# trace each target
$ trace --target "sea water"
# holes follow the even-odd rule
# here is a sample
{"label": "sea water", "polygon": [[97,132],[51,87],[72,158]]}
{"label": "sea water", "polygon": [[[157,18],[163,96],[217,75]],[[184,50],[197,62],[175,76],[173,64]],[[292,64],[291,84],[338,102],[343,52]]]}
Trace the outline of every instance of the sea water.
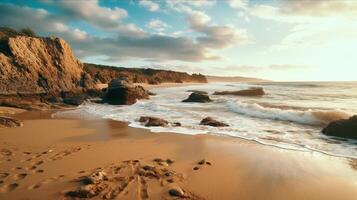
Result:
{"label": "sea water", "polygon": [[[72,115],[97,117],[129,122],[129,126],[149,129],[153,132],[172,132],[184,134],[209,134],[236,137],[254,141],[264,145],[269,145],[281,148],[304,151],[318,152],[335,156],[357,158],[357,140],[343,140],[339,138],[326,136],[321,133],[322,128],[332,121],[338,119],[347,118],[357,113],[357,82],[267,82],[265,83],[212,83],[206,84],[165,88],[155,88],[150,91],[157,94],[148,100],[140,100],[131,106],[119,106],[90,103],[85,103],[74,110],[56,113],[55,116],[65,116]],[[225,95],[212,95],[216,91],[235,91],[251,87],[262,87],[266,94],[260,97],[249,97]],[[170,122],[179,122],[183,125],[179,127],[172,126],[162,127],[146,127],[137,121],[142,116],[150,116],[162,118]],[[186,90],[205,90],[213,101],[209,103],[185,103],[181,101],[191,94]],[[213,127],[200,125],[200,121],[208,116],[228,124],[230,127]]]}

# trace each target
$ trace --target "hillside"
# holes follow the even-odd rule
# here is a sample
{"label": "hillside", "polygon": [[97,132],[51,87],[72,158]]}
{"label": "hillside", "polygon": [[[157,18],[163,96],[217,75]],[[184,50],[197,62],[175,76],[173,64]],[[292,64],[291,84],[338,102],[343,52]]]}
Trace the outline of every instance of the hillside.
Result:
{"label": "hillside", "polygon": [[161,70],[146,68],[147,69],[139,68],[128,68],[108,66],[100,65],[85,63],[84,66],[85,72],[91,75],[95,83],[107,83],[111,80],[120,77],[127,77],[131,82],[136,83],[140,83],[157,84],[171,82],[178,83],[189,82],[193,82],[206,83],[207,81],[204,75],[199,74],[195,74],[189,75],[188,73],[171,71],[167,70]]}
{"label": "hillside", "polygon": [[208,82],[268,82],[271,80],[266,80],[257,78],[247,77],[236,76],[232,77],[216,76],[205,76]]}

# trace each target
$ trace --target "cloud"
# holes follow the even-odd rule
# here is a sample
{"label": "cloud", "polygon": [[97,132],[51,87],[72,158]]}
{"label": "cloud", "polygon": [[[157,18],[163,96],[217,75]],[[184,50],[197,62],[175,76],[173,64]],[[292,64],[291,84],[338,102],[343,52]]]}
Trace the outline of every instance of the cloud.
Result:
{"label": "cloud", "polygon": [[329,0],[303,0],[277,1],[273,4],[269,4],[264,1],[258,4],[244,0],[232,0],[228,3],[232,8],[236,9],[238,13],[241,13],[252,18],[259,18],[264,20],[268,20],[272,23],[276,22],[281,27],[288,27],[288,31],[285,35],[281,35],[280,41],[267,48],[268,53],[281,53],[285,57],[299,54],[305,57],[301,59],[309,59],[311,63],[313,59],[309,58],[313,53],[322,57],[335,57],[340,54],[335,49],[356,49],[353,44],[357,42],[356,33],[357,35],[357,1]]}
{"label": "cloud", "polygon": [[318,0],[320,1],[312,0],[294,0],[290,1],[285,1],[279,11],[280,14],[291,15],[301,15],[319,17],[329,16],[333,15],[354,16],[357,14],[357,2],[355,1],[328,0]]}
{"label": "cloud", "polygon": [[[97,0],[85,1],[81,0],[77,1],[53,1],[49,0],[48,6],[56,6],[57,10],[53,13],[46,10],[9,4],[0,3],[0,25],[7,26],[18,29],[25,27],[30,27],[36,32],[46,35],[54,35],[65,38],[71,45],[76,55],[83,59],[93,56],[100,56],[104,57],[108,60],[115,61],[136,58],[159,61],[175,60],[189,62],[196,62],[204,60],[216,60],[221,58],[210,53],[213,50],[220,49],[247,39],[247,33],[243,30],[227,25],[220,26],[212,24],[210,17],[203,12],[191,9],[184,11],[191,29],[183,32],[195,32],[199,34],[194,37],[187,37],[186,34],[181,34],[164,35],[160,33],[169,25],[157,19],[151,20],[146,26],[159,32],[159,34],[155,34],[147,32],[133,24],[124,23],[121,19],[128,17],[128,13],[123,9],[117,7],[111,8],[100,6]],[[77,27],[69,26],[75,22],[85,22],[99,30],[105,31],[109,36],[99,37],[88,33]],[[185,5],[194,6],[192,7],[212,5],[212,1],[194,5],[188,0]]]}
{"label": "cloud", "polygon": [[186,3],[193,6],[197,7],[201,7],[212,6],[216,4],[216,0],[198,0],[194,1],[190,0],[181,0],[181,2]]}
{"label": "cloud", "polygon": [[159,4],[156,3],[152,1],[148,0],[140,0],[139,3],[139,5],[144,7],[148,9],[149,11],[154,12],[159,10],[160,8]]}
{"label": "cloud", "polygon": [[217,67],[217,69],[215,70],[222,71],[236,72],[245,73],[254,73],[264,71],[281,71],[292,70],[305,69],[309,67],[309,66],[304,65],[286,64],[273,64],[264,66],[246,65],[230,65],[222,67]]}
{"label": "cloud", "polygon": [[120,25],[120,20],[128,16],[127,10],[117,7],[109,8],[100,6],[98,0],[77,0],[75,1],[51,1],[50,4],[53,4],[59,7],[65,13],[64,17],[82,19],[95,25],[99,27],[106,28],[110,28],[115,27]]}
{"label": "cloud", "polygon": [[196,38],[201,47],[206,48],[212,48],[217,49],[224,48],[230,45],[239,44],[245,44],[253,42],[251,37],[250,37],[245,29],[239,29],[232,25],[221,25],[223,26],[215,25],[211,24],[211,17],[202,11],[194,9],[185,1],[168,1],[171,8],[178,12],[186,14],[186,19],[191,29],[192,30],[201,34],[201,35]]}
{"label": "cloud", "polygon": [[248,0],[228,0],[228,3],[230,7],[237,9],[241,9],[246,10],[248,7]]}
{"label": "cloud", "polygon": [[157,31],[160,32],[164,31],[168,26],[166,23],[160,20],[156,19],[151,19],[147,25],[145,25],[149,28]]}
{"label": "cloud", "polygon": [[143,58],[156,61],[173,60],[189,61],[194,62],[204,60],[217,59],[217,57],[207,55],[207,50],[200,47],[192,40],[182,37],[174,37],[162,35],[150,35],[150,36],[138,38],[129,37],[105,38],[101,38],[93,37],[83,41],[73,44],[78,49],[85,49],[79,56],[84,57],[94,56],[100,54],[108,56],[107,61],[118,61],[131,58]]}
{"label": "cloud", "polygon": [[267,4],[259,4],[255,4],[251,3],[247,0],[229,0],[228,2],[229,6],[237,10],[240,15],[246,15],[272,20],[284,22],[296,23],[307,22],[305,21],[320,19],[326,17],[338,17],[355,18],[357,15],[357,1],[331,0],[299,0],[281,1],[277,1],[275,5]]}
{"label": "cloud", "polygon": [[0,26],[6,26],[11,27],[16,29],[20,29],[26,27],[30,27],[36,32],[47,32],[50,34],[55,34],[63,37],[68,38],[72,41],[79,40],[83,40],[87,38],[87,33],[78,29],[71,28],[66,25],[65,21],[61,21],[57,20],[55,16],[43,9],[37,9],[26,7],[21,7],[10,4],[0,4]]}
{"label": "cloud", "polygon": [[287,70],[300,69],[307,68],[310,66],[302,65],[284,64],[273,64],[271,65],[270,65],[266,68],[273,70]]}
{"label": "cloud", "polygon": [[[75,53],[82,58],[99,55],[108,56],[107,60],[120,60],[132,58],[139,58],[159,60],[166,60],[197,61],[209,59],[217,59],[217,57],[208,55],[208,48],[200,46],[195,40],[183,37],[177,37],[145,33],[140,36],[120,33],[117,37],[101,38],[89,35],[80,29],[73,29],[64,24],[67,23],[66,19],[52,14],[42,9],[37,9],[33,8],[16,6],[11,4],[0,4],[0,25],[19,29],[25,27],[30,27],[37,32],[41,32],[47,35],[55,35],[65,38],[71,45],[74,49]],[[126,24],[125,27],[130,28],[130,24]]]}

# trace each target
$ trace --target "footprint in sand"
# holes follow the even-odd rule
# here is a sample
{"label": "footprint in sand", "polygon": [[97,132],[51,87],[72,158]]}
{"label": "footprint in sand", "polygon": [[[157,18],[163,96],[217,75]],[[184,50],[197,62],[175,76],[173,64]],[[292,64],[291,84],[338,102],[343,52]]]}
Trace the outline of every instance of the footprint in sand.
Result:
{"label": "footprint in sand", "polygon": [[5,173],[0,173],[0,179],[3,179],[9,176],[9,173],[3,172]]}
{"label": "footprint in sand", "polygon": [[213,164],[211,162],[207,161],[204,159],[200,160],[197,164],[200,166],[196,166],[192,169],[195,170],[199,170],[201,165],[203,168],[203,164],[204,166],[205,164],[210,166]]}
{"label": "footprint in sand", "polygon": [[145,178],[139,177],[140,181],[140,195],[142,199],[147,199],[149,198],[148,191],[147,192],[148,187],[146,181],[143,179]]}
{"label": "footprint in sand", "polygon": [[22,173],[14,175],[14,180],[21,180],[25,178],[26,178],[27,174],[25,173]]}
{"label": "footprint in sand", "polygon": [[38,167],[34,165],[34,166],[27,167],[26,170],[30,170],[31,171],[36,169]]}
{"label": "footprint in sand", "polygon": [[[138,195],[138,199],[150,199],[150,193],[158,193],[154,190],[167,190],[166,195],[168,196],[163,196],[164,199],[169,196],[176,196],[177,192],[173,195],[167,189],[172,187],[173,185],[178,184],[182,185],[184,181],[185,176],[172,170],[167,166],[160,165],[160,162],[153,161],[154,163],[145,162],[138,160],[130,160],[128,161],[123,161],[118,164],[112,165],[98,169],[93,170],[93,173],[75,180],[79,184],[77,189],[65,193],[66,197],[77,198],[85,197],[88,198],[97,198],[104,197],[110,199],[121,199],[125,197],[128,198],[127,194],[133,194],[133,192]],[[202,199],[193,193],[187,190],[179,188],[182,194],[178,194],[185,199]],[[161,186],[161,189],[156,187],[157,185]]]}
{"label": "footprint in sand", "polygon": [[5,185],[5,186],[1,188],[1,191],[5,192],[9,192],[14,190],[20,185],[16,183],[12,183],[12,184]]}
{"label": "footprint in sand", "polygon": [[30,190],[32,190],[40,188],[42,185],[43,184],[40,183],[33,185],[27,188]]}
{"label": "footprint in sand", "polygon": [[40,182],[29,187],[27,188],[30,190],[38,189],[39,188],[46,184],[48,184],[62,179],[66,176],[64,175],[60,175],[50,178],[44,180]]}
{"label": "footprint in sand", "polygon": [[14,168],[12,169],[14,170],[22,170],[22,167],[16,167]]}
{"label": "footprint in sand", "polygon": [[0,151],[1,155],[6,156],[12,156],[13,154],[13,152],[11,150],[7,149],[1,149]]}
{"label": "footprint in sand", "polygon": [[41,160],[41,161],[36,162],[35,165],[38,165],[36,166],[43,164],[45,162]]}
{"label": "footprint in sand", "polygon": [[73,147],[73,148],[66,150],[61,151],[51,157],[50,156],[50,160],[55,161],[55,160],[59,160],[65,158],[67,156],[71,155],[71,154],[79,151],[83,148],[79,147]]}

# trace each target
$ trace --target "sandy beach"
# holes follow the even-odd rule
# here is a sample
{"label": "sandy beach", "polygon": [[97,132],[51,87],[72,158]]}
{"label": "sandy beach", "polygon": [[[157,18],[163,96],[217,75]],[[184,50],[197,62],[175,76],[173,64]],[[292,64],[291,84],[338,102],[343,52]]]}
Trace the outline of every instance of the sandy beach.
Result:
{"label": "sandy beach", "polygon": [[147,130],[128,127],[125,123],[102,119],[50,119],[51,112],[24,112],[16,115],[25,122],[23,127],[0,129],[1,160],[0,169],[1,190],[0,199],[71,199],[68,191],[77,191],[81,186],[81,177],[90,175],[95,172],[106,172],[108,189],[102,191],[94,198],[115,197],[121,199],[172,199],[168,192],[172,188],[178,187],[182,189],[186,199],[342,199],[346,200],[355,198],[357,194],[357,174],[356,161],[342,158],[333,157],[317,153],[309,153],[287,150],[266,146],[235,138],[206,135],[186,135],[170,133],[151,133]]}
{"label": "sandy beach", "polygon": [[357,89],[356,68],[357,0],[303,0],[299,1],[269,0],[260,1],[242,0],[31,0],[24,1],[0,0],[0,200],[71,200],[77,199],[178,200],[357,200]]}

